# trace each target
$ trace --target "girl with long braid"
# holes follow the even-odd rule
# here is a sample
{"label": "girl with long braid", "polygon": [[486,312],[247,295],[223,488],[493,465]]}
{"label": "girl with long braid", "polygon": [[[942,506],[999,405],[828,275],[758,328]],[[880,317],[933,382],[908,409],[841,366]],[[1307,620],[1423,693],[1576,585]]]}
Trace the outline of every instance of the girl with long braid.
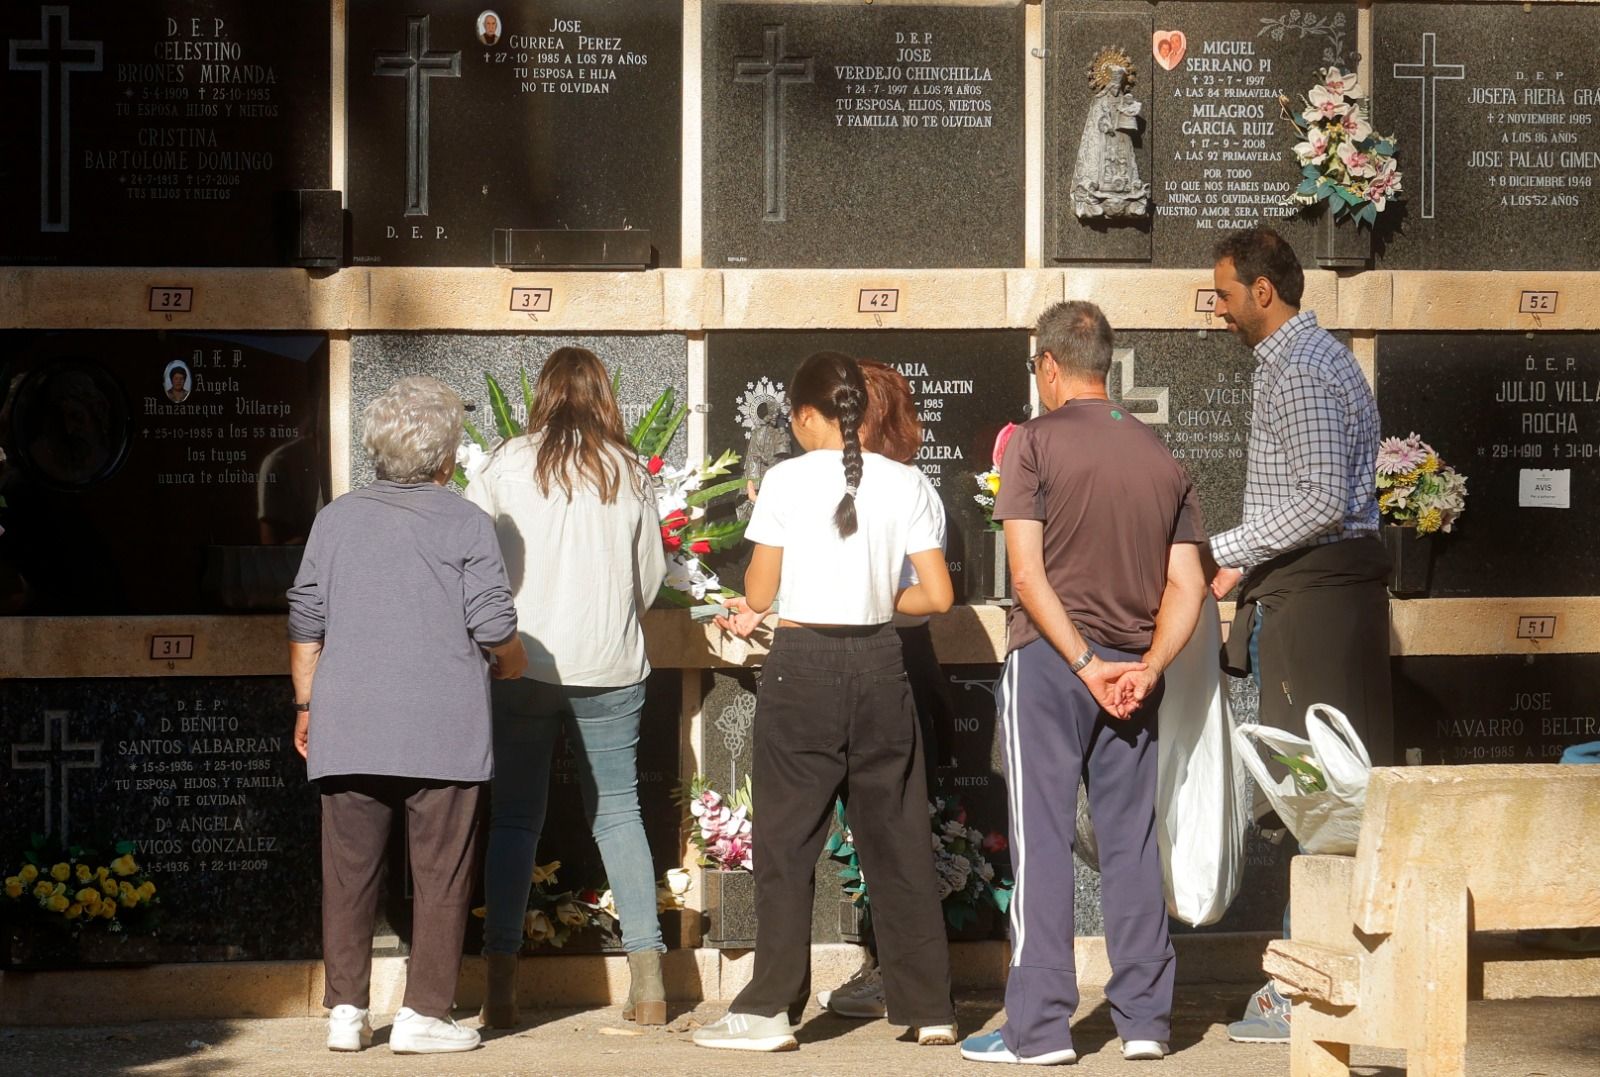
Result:
{"label": "girl with long braid", "polygon": [[[745,577],[747,610],[763,615],[776,603],[780,617],[758,693],[754,751],[757,942],[753,976],[725,1017],[693,1034],[699,1046],[760,1051],[794,1049],[794,1031],[810,995],[810,931],[815,869],[838,793],[847,792],[854,840],[872,893],[888,1020],[915,1028],[919,1045],[956,1042],[946,939],[929,845],[922,737],[892,617],[896,611],[913,616],[945,612],[954,598],[937,528],[935,500],[915,469],[862,449],[859,434],[868,394],[857,361],[839,353],[821,352],[804,361],[788,389],[792,431],[804,454],[778,464],[766,474],[746,535],[755,546]],[[909,556],[918,582],[903,587],[901,567]]]}

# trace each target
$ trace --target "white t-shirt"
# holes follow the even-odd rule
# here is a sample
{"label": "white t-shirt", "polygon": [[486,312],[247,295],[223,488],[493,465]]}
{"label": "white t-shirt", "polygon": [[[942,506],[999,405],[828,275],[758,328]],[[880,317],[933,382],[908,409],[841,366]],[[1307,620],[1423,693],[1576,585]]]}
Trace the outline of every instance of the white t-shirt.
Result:
{"label": "white t-shirt", "polygon": [[781,618],[805,624],[871,625],[890,622],[903,565],[908,555],[941,548],[940,505],[918,470],[872,453],[863,453],[863,472],[856,501],[858,530],[848,538],[839,538],[832,516],[846,486],[840,450],[815,450],[777,464],[765,477],[745,537],[755,543],[782,548],[783,556],[777,603]]}
{"label": "white t-shirt", "polygon": [[466,490],[466,498],[486,511],[494,521],[513,591],[519,630],[529,660],[525,677],[556,685],[619,687],[641,682],[650,672],[639,615],[655,598],[666,571],[654,496],[623,481],[613,503],[604,504],[591,484],[576,484],[570,500],[555,482],[546,495],[534,479],[539,437],[518,437],[502,445]]}
{"label": "white t-shirt", "polygon": [[[925,474],[919,469],[914,468],[925,487],[934,508],[937,520],[937,531],[940,541],[941,549],[947,549],[947,527],[945,509],[935,489]],[[906,589],[920,582],[914,567],[908,557],[903,563],[899,583],[900,589]],[[906,627],[927,624],[931,618],[925,615],[909,615],[897,613],[894,618],[895,627]]]}

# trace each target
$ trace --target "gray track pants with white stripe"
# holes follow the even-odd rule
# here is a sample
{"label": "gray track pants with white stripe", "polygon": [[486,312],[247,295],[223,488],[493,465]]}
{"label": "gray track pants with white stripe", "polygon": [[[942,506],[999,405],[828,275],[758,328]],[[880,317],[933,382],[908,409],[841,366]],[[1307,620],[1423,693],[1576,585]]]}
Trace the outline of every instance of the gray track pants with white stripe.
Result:
{"label": "gray track pants with white stripe", "polygon": [[[1072,854],[1079,775],[1086,781],[1102,869],[1102,903],[1112,975],[1105,991],[1121,1038],[1168,1041],[1175,973],[1155,827],[1157,762],[1156,719],[1160,690],[1130,719],[1122,722],[1102,712],[1087,689],[1050,644],[1040,639],[1010,654],[997,691],[1009,802],[1012,863],[1016,884],[1011,907],[1012,958],[1006,987],[1004,1042],[1015,1055],[1025,1058],[1072,1047],[1069,1021],[1078,1003],[1074,958],[1074,887]],[[1107,661],[1136,661],[1139,656],[1091,645]]]}

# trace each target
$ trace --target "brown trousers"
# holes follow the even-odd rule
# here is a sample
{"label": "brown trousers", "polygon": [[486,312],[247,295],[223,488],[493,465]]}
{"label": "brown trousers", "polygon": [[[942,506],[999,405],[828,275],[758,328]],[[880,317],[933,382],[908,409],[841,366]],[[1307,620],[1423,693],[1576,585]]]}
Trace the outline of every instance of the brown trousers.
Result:
{"label": "brown trousers", "polygon": [[388,839],[396,814],[404,811],[414,895],[413,934],[403,1005],[425,1016],[444,1018],[452,1008],[462,959],[463,939],[473,886],[479,870],[476,854],[486,783],[451,783],[418,778],[347,774],[320,781],[323,885],[323,944],[326,978],[325,1007],[345,1004],[368,1008],[373,931]]}

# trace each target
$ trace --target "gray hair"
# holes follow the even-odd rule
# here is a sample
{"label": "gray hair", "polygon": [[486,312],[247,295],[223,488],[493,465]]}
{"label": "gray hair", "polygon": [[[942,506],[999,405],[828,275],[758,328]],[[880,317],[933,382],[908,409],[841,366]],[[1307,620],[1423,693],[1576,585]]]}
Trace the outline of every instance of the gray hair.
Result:
{"label": "gray hair", "polygon": [[1054,304],[1043,312],[1037,324],[1038,349],[1051,354],[1067,378],[1104,381],[1109,372],[1113,353],[1113,331],[1098,305],[1085,301],[1069,301]]}
{"label": "gray hair", "polygon": [[400,379],[364,409],[362,445],[373,461],[378,478],[399,483],[430,482],[448,461],[453,461],[463,430],[465,411],[461,398],[445,383],[427,375],[412,375]]}

